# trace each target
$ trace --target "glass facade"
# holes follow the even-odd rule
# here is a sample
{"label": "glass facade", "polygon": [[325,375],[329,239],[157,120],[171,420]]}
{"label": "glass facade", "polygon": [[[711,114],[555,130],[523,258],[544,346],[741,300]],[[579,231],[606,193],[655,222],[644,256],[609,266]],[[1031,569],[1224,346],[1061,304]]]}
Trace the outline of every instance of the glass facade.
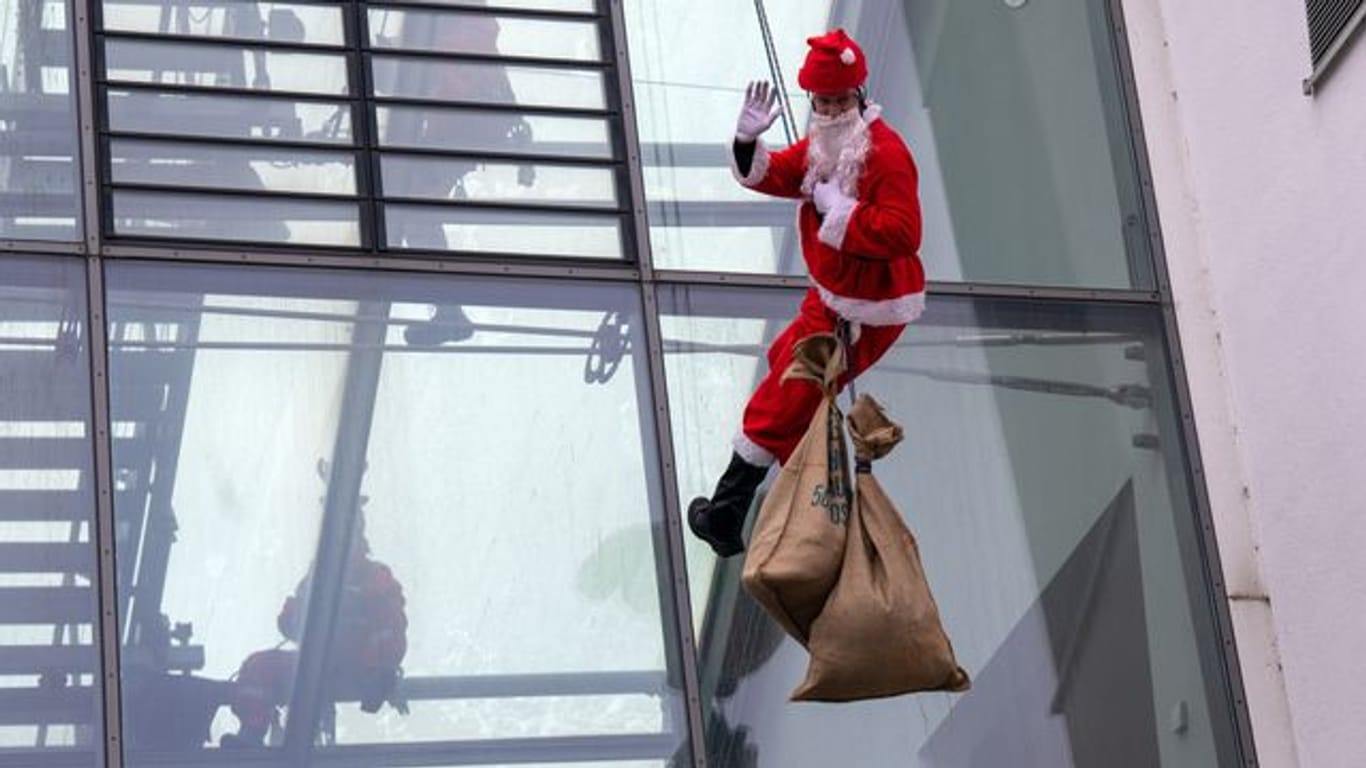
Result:
{"label": "glass facade", "polygon": [[[882,106],[884,118],[901,132],[916,159],[925,228],[922,256],[929,280],[1144,289],[1153,286],[1151,262],[1105,3],[1080,0],[1040,3],[964,3],[942,0],[877,3],[785,0],[766,3],[779,70],[788,86],[795,124],[804,126],[810,109],[794,82],[808,34],[839,25],[861,42],[870,61],[869,96]],[[791,205],[742,190],[732,179],[724,147],[732,136],[745,81],[775,79],[757,35],[753,7],[724,0],[688,3],[627,3],[634,83],[637,95],[652,244],[658,266],[675,269],[803,274]],[[780,122],[764,138],[777,148],[794,141]],[[723,57],[705,54],[718,38],[733,46]]]}
{"label": "glass facade", "polygon": [[[0,764],[101,766],[103,750],[100,681],[100,653],[96,640],[95,549],[93,536],[95,488],[85,270],[79,262],[7,253],[0,257],[0,426]],[[133,437],[121,430],[115,438],[121,443]]]}
{"label": "glass facade", "polygon": [[[1008,300],[940,298],[858,385],[904,422],[906,442],[873,469],[916,533],[959,662],[974,673],[973,690],[965,695],[935,693],[856,704],[778,705],[804,675],[807,655],[741,589],[738,561],[718,561],[702,543],[688,546],[688,560],[712,762],[723,765],[824,766],[859,753],[871,764],[942,765],[1223,765],[1236,763],[1216,649],[1209,646],[1208,595],[1199,587],[1198,532],[1188,498],[1159,317],[1151,308],[1081,304],[1058,306]],[[730,455],[719,421],[734,424],[745,395],[763,373],[762,351],[788,320],[799,293],[676,286],[660,296],[682,500],[707,493]],[[1130,749],[1122,761],[1110,755],[1117,743]],[[1184,719],[1179,733],[1168,728],[1176,712]]]}
{"label": "glass facade", "polygon": [[57,0],[0,0],[0,239],[76,241],[82,238],[80,210],[74,57],[70,1]]}
{"label": "glass facade", "polygon": [[621,261],[630,245],[622,226],[621,120],[608,91],[604,15],[587,3],[508,3],[506,12],[492,13],[478,3],[433,3],[420,7],[373,4],[260,3],[244,0],[184,4],[102,0],[100,48],[105,80],[101,102],[106,120],[110,232],[129,237],[409,251],[449,251],[530,257],[552,256]]}
{"label": "glass facade", "polygon": [[[112,417],[159,436],[139,451],[115,450],[115,473],[130,480],[116,504],[120,546],[123,659],[158,656],[156,626],[188,625],[171,650],[190,649],[198,689],[163,671],[146,680],[125,660],[123,681],[125,721],[156,723],[168,702],[205,708],[217,717],[199,722],[214,743],[253,715],[251,703],[206,681],[260,679],[269,690],[266,745],[424,745],[427,757],[468,752],[465,742],[504,742],[509,754],[555,758],[558,740],[603,759],[626,747],[658,760],[677,753],[687,738],[679,689],[679,649],[665,611],[673,601],[663,575],[663,515],[638,295],[629,286],[493,280],[433,281],[403,276],[119,263],[108,267]],[[364,712],[367,661],[383,649],[350,642],[353,600],[365,601],[381,570],[391,573],[403,617],[387,619],[406,639],[402,678],[378,716]],[[623,354],[607,377],[587,377],[585,344],[605,323],[622,330]],[[171,734],[151,726],[128,734],[129,764],[156,764],[145,752],[198,743],[204,733]],[[304,574],[324,573],[329,556],[339,564],[341,594]],[[314,701],[319,724],[272,711]],[[323,659],[310,678],[303,660],[315,649]],[[312,606],[328,599],[337,604],[333,621]],[[358,488],[357,496],[338,497],[337,487]]]}
{"label": "glass facade", "polygon": [[[1114,2],[1029,3],[585,0],[290,0],[0,0],[0,162],[0,764],[44,766],[527,766],[799,768],[845,764],[936,766],[1238,766],[1254,758],[1172,344],[1169,299],[1158,287]],[[927,312],[859,383],[907,427],[907,442],[874,470],[916,533],[943,619],[974,689],[839,705],[787,703],[806,657],[740,588],[741,557],[718,561],[679,519],[691,498],[710,493],[772,342],[804,295],[792,204],[747,193],[732,179],[726,154],[745,81],[782,77],[791,111],[765,137],[779,147],[803,134],[810,108],[794,81],[808,34],[844,26],[869,54],[871,95],[916,154],[931,291]]]}

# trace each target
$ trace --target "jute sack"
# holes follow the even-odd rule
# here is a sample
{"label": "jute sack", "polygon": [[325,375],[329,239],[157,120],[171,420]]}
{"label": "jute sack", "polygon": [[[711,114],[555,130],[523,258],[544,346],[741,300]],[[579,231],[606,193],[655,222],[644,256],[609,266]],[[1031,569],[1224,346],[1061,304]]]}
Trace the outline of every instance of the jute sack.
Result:
{"label": "jute sack", "polygon": [[872,460],[886,456],[902,438],[902,427],[889,420],[877,402],[865,394],[850,408],[849,421],[857,464],[855,501],[838,582],[811,627],[808,648],[811,657],[805,681],[792,693],[792,700],[821,701],[847,701],[934,690],[965,691],[971,686],[968,675],[957,663],[925,575],[914,536],[870,470]]}
{"label": "jute sack", "polygon": [[742,573],[742,583],[759,604],[794,638],[805,645],[813,622],[838,578],[845,547],[846,526],[852,498],[841,413],[835,403],[838,377],[846,368],[839,339],[829,334],[813,334],[794,344],[793,362],[783,374],[782,381],[810,380],[822,389],[823,399],[800,443],[782,467],[762,505],[752,531]]}

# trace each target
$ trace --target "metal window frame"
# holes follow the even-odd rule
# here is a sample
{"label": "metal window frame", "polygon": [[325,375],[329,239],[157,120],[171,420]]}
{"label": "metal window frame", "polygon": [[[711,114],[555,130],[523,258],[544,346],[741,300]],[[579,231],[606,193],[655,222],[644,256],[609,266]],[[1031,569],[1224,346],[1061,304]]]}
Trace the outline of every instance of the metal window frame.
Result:
{"label": "metal window frame", "polygon": [[1127,34],[1127,23],[1122,0],[1107,0],[1113,44],[1131,140],[1129,145],[1138,173],[1158,298],[1169,352],[1175,401],[1181,420],[1187,483],[1202,536],[1202,559],[1224,663],[1224,671],[1242,766],[1252,768],[1259,765],[1252,733],[1252,726],[1235,638],[1228,595],[1216,538],[1212,509],[1204,472],[1190,391],[1166,258],[1136,83],[1134,64]]}
{"label": "metal window frame", "polygon": [[640,295],[644,312],[644,325],[657,443],[656,448],[663,485],[660,490],[665,511],[670,593],[673,598],[673,619],[663,624],[676,630],[683,680],[684,705],[687,717],[688,746],[694,768],[707,768],[707,755],[698,663],[682,531],[683,527],[663,352],[663,339],[656,293],[652,286],[654,271],[646,204],[642,162],[622,0],[608,0],[611,26],[610,53],[615,56],[616,68],[607,78],[616,80],[620,101],[625,157],[627,161],[637,258],[641,281]]}
{"label": "metal window frame", "polygon": [[122,689],[120,683],[120,635],[115,544],[113,449],[113,431],[108,380],[107,320],[101,251],[103,231],[98,149],[100,112],[96,107],[95,73],[100,71],[94,46],[94,0],[69,0],[68,8],[73,24],[80,155],[82,216],[87,286],[87,341],[90,364],[93,461],[96,509],[92,535],[96,549],[97,612],[92,641],[100,648],[98,674],[102,693],[100,718],[104,768],[122,768]]}
{"label": "metal window frame", "polygon": [[[369,272],[499,276],[632,283],[640,290],[667,532],[668,577],[675,598],[670,621],[680,635],[688,732],[694,767],[707,766],[695,644],[685,564],[677,476],[665,378],[657,287],[677,285],[796,289],[808,285],[804,276],[659,270],[652,265],[647,204],[643,194],[643,166],[626,45],[622,0],[599,0],[596,13],[460,8],[411,2],[381,2],[381,7],[460,11],[507,16],[596,20],[604,38],[602,62],[556,61],[473,55],[446,58],[543,67],[570,67],[603,71],[607,118],[619,117],[611,139],[618,156],[609,165],[576,158],[507,157],[501,159],[572,163],[612,169],[623,182],[621,205],[625,253],[635,256],[621,261],[524,257],[485,253],[446,253],[197,243],[187,240],[148,241],[125,237],[109,243],[100,163],[109,161],[100,143],[108,136],[105,89],[173,91],[207,95],[235,95],[218,89],[108,82],[98,76],[102,62],[96,36],[101,0],[70,0],[75,59],[80,158],[82,240],[65,242],[0,239],[0,260],[8,253],[80,256],[86,260],[96,495],[95,543],[98,557],[98,616],[95,639],[101,650],[103,753],[106,768],[122,768],[122,723],[117,595],[115,591],[112,431],[108,377],[104,266],[122,260],[333,268]],[[1105,0],[1132,161],[1136,167],[1156,285],[1153,290],[1097,289],[1024,284],[930,283],[929,293],[946,296],[1142,305],[1159,310],[1169,354],[1174,401],[1181,423],[1186,481],[1202,537],[1201,556],[1212,605],[1242,765],[1258,765],[1197,434],[1147,154],[1122,1]],[[424,52],[370,49],[356,38],[347,71],[364,90],[348,96],[296,95],[300,99],[354,104],[350,145],[306,144],[307,148],[370,152],[364,191],[360,204],[383,205],[372,114],[356,115],[355,104],[388,101],[374,98],[368,64],[371,54],[422,57]],[[371,3],[351,0],[344,12],[355,14],[347,34],[360,35]],[[1305,85],[1307,94],[1331,66],[1338,51],[1330,51]],[[1363,26],[1364,8],[1337,42],[1340,49]],[[383,242],[382,219],[374,216],[382,231],[363,233],[371,244]],[[288,94],[243,90],[242,96],[292,98]],[[259,147],[279,146],[271,141],[242,141]],[[335,47],[306,46],[314,52],[334,51]],[[177,138],[131,134],[117,134],[131,138]],[[403,148],[390,148],[399,153],[422,154]]]}
{"label": "metal window frame", "polygon": [[106,40],[120,40],[170,45],[177,44],[246,51],[260,51],[264,53],[329,53],[346,55],[354,50],[347,41],[340,43],[309,43],[256,38],[152,32],[114,29],[101,29],[101,37]]}
{"label": "metal window frame", "polygon": [[[532,216],[560,214],[598,216],[618,227],[620,258],[549,256],[545,260],[630,261],[637,250],[635,229],[627,224],[626,140],[618,96],[609,82],[614,61],[608,15],[600,5],[593,13],[548,10],[450,6],[398,0],[349,0],[342,8],[343,44],[317,44],[102,29],[99,0],[81,0],[89,8],[91,21],[85,35],[91,48],[98,147],[88,155],[100,159],[98,180],[103,238],[109,242],[154,248],[182,244],[240,254],[257,252],[263,259],[281,251],[304,252],[313,249],[339,254],[392,255],[407,259],[537,259],[513,253],[433,250],[390,246],[387,238],[386,205],[518,211]],[[114,182],[109,141],[126,138],[241,147],[268,147],[352,151],[356,189],[353,194],[239,189],[154,183]],[[173,234],[166,236],[114,232],[113,200],[117,191],[305,201],[354,205],[359,241],[354,245],[299,244],[251,240],[233,241]],[[348,143],[170,134],[156,131],[124,131],[111,128],[107,95],[110,90],[250,98],[272,101],[350,105],[350,139]],[[346,94],[329,94],[280,90],[126,81],[109,78],[102,61],[107,40],[194,45],[244,51],[308,52],[340,56],[347,74]],[[382,156],[392,153],[447,159],[474,158],[484,161],[524,164],[557,164],[609,170],[619,202],[612,208],[577,205],[562,201],[495,201],[388,198],[382,188]],[[600,72],[604,85],[604,107],[591,109],[549,105],[487,104],[377,95],[372,74],[374,56],[393,57]],[[385,144],[379,140],[379,109],[383,108],[460,109],[599,120],[607,132],[608,157],[595,157],[543,151],[531,153],[467,150]],[[595,28],[601,55],[596,61],[371,47],[369,16],[376,9],[589,23]]]}

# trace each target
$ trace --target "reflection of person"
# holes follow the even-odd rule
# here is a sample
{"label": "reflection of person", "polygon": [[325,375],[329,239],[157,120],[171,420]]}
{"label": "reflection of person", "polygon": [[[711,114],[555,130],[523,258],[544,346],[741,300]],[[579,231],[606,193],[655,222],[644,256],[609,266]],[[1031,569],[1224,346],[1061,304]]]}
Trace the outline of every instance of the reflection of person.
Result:
{"label": "reflection of person", "polygon": [[910,152],[898,134],[879,117],[880,107],[868,103],[864,88],[868,68],[861,48],[841,29],[808,40],[809,52],[797,76],[800,86],[810,93],[813,113],[809,135],[785,150],[770,152],[758,137],[777,119],[776,96],[764,82],[749,85],[732,147],[735,175],[744,186],[769,195],[802,200],[799,210],[800,242],[812,283],[797,315],[768,350],[769,371],[748,402],[731,460],[711,499],[699,497],[688,506],[689,527],[723,557],[743,551],[742,527],[755,493],[773,460],[785,462],[800,440],[821,400],[818,387],[807,381],[779,382],[796,341],[812,333],[849,331],[849,370],[840,381],[841,386],[877,361],[924,308],[924,276],[918,253],[921,231],[916,168]]}
{"label": "reflection of person", "polygon": [[[374,713],[392,696],[407,647],[405,603],[402,587],[387,566],[371,558],[363,529],[355,532],[347,565],[324,678],[331,697],[359,697],[362,711]],[[262,746],[270,726],[278,720],[279,708],[289,702],[298,660],[297,649],[278,647],[255,652],[246,658],[239,669],[230,696],[231,709],[240,721],[239,732],[222,736],[221,745],[226,748]],[[285,602],[277,618],[277,627],[286,640],[298,643],[302,638],[313,574],[309,573]]]}
{"label": "reflection of person", "polygon": [[[144,149],[125,148],[122,161],[131,168],[146,165],[154,182],[179,187],[204,187],[248,191],[268,190],[257,168],[266,166],[263,160],[250,161],[247,154],[207,152],[183,144]],[[278,212],[262,216],[259,208],[242,208],[232,198],[216,206],[210,198],[201,198],[188,215],[170,201],[153,203],[131,218],[141,227],[172,212],[178,236],[194,238],[244,240],[275,243],[291,241],[293,234],[287,220],[291,214]],[[205,13],[202,19],[183,3],[162,0],[160,12],[162,29],[179,34],[220,34],[230,38],[299,44],[305,37],[304,25],[292,10],[273,8],[265,19],[257,3],[227,5],[221,15]],[[158,70],[155,79],[197,85],[202,72],[210,72],[215,85],[266,91],[271,88],[271,73],[264,48],[200,50],[193,61],[184,60],[184,71]],[[230,135],[297,138],[301,130],[294,103],[274,100],[263,110],[238,109],[215,119],[218,129]]]}
{"label": "reflection of person", "polygon": [[[532,142],[531,125],[519,114],[504,111],[475,113],[431,110],[417,127],[419,146],[442,147],[458,140],[462,146],[494,151],[510,151]],[[444,67],[432,87],[433,97],[448,102],[510,106],[517,101],[505,68],[494,65]],[[430,33],[434,49],[462,53],[496,54],[500,25],[492,15],[439,15]],[[457,158],[435,167],[419,166],[406,181],[406,195],[431,199],[466,198],[465,179],[481,165],[476,159]],[[459,305],[437,305],[430,322],[410,324],[405,330],[405,340],[412,345],[427,346],[467,339],[474,333],[469,319]],[[443,228],[434,218],[409,216],[400,234],[405,247],[444,250],[449,247]],[[518,168],[517,184],[528,187],[535,183],[534,165],[523,165]],[[451,169],[449,173],[435,171],[431,168]]]}
{"label": "reflection of person", "polygon": [[[456,141],[461,146],[496,152],[516,149],[531,142],[531,126],[522,115],[511,112],[481,112],[430,110],[414,129],[419,133],[417,145],[431,147],[445,147]],[[433,98],[446,102],[508,106],[517,103],[506,68],[496,65],[480,64],[442,67],[430,89]],[[485,55],[497,54],[500,25],[495,17],[483,15],[443,15],[436,17],[431,29],[420,32],[431,37],[431,46],[436,50]],[[481,165],[474,159],[458,159],[440,167],[453,169],[452,174],[420,173],[408,182],[416,193],[426,196],[463,198],[465,177]],[[534,181],[534,169],[527,165],[519,173],[519,183],[529,187]],[[437,247],[446,246],[442,237]]]}

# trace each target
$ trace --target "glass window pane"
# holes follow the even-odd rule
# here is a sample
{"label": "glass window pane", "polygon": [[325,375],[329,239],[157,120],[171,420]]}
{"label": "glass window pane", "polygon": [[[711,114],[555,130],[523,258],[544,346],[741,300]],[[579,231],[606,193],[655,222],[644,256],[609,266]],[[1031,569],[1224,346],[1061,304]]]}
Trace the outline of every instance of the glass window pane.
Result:
{"label": "glass window pane", "polygon": [[350,144],[353,138],[349,105],[344,103],[294,102],[278,99],[205,94],[167,93],[110,89],[108,93],[108,118],[111,130],[120,132],[171,133],[177,135],[237,139],[308,141],[329,144]]}
{"label": "glass window pane", "polygon": [[445,206],[410,206],[390,204],[384,207],[389,247],[431,250],[448,250],[534,256],[559,256],[604,259],[623,259],[620,217],[614,216],[495,210]]}
{"label": "glass window pane", "polygon": [[387,197],[411,197],[435,199],[464,199],[489,202],[544,203],[566,204],[594,208],[615,208],[618,204],[615,173],[611,169],[538,163],[520,165],[459,159],[385,155],[381,159],[383,189]]}
{"label": "glass window pane", "polygon": [[348,93],[346,58],[341,54],[286,52],[218,45],[214,46],[109,38],[105,42],[106,72],[112,82],[155,83],[210,88],[243,88],[255,90],[344,95]]}
{"label": "glass window pane", "polygon": [[112,196],[115,233],[138,236],[340,246],[358,246],[360,242],[357,207],[354,203],[243,197],[223,197],[146,192],[118,191]]}
{"label": "glass window pane", "polygon": [[68,2],[0,2],[0,238],[73,241],[81,239],[78,150],[72,39]]}
{"label": "glass window pane", "polygon": [[611,159],[614,155],[607,121],[602,119],[559,117],[529,114],[455,109],[392,107],[381,106],[377,110],[379,133],[382,145],[463,151],[603,159]]}
{"label": "glass window pane", "polygon": [[241,0],[193,0],[183,3],[161,3],[132,0],[105,0],[102,4],[102,21],[104,30],[143,33],[166,33],[169,27],[174,34],[271,42],[340,45],[345,43],[342,9],[334,5],[322,5]]}
{"label": "glass window pane", "polygon": [[85,266],[64,258],[32,258],[7,253],[0,257],[0,450],[0,765],[103,765],[99,646],[95,643],[96,619],[93,457]]}
{"label": "glass window pane", "polygon": [[[1147,289],[1153,284],[1142,206],[1112,44],[1108,5],[1092,3],[961,3],[946,1],[844,4],[783,0],[766,6],[799,132],[806,133],[808,100],[793,82],[805,55],[807,33],[839,23],[859,41],[870,59],[870,93],[884,120],[899,132],[916,157],[924,228],[920,252],[929,280]],[[708,223],[704,203],[730,203],[736,190],[698,189],[693,180],[703,172],[718,185],[727,183],[729,145],[746,80],[772,79],[760,49],[719,57],[697,55],[737,29],[759,34],[753,8],[721,0],[694,3],[638,3],[625,6],[646,178],[650,186],[652,242],[657,242],[656,263],[671,268],[790,273],[805,271],[793,225],[769,225],[764,208],[741,208]],[[767,132],[764,140],[775,149],[791,143],[780,122]],[[716,260],[720,251],[735,253],[726,263]]]}
{"label": "glass window pane", "polygon": [[476,54],[587,61],[598,61],[601,57],[598,26],[592,22],[393,9],[389,8],[369,8],[370,43],[374,48],[431,51],[449,54]]}
{"label": "glass window pane", "polygon": [[[799,274],[805,269],[795,240],[795,202],[768,200],[742,188],[731,175],[728,153],[746,81],[770,78],[762,44],[733,46],[724,56],[708,55],[718,41],[745,35],[762,40],[753,4],[714,0],[690,3],[624,3],[647,199],[651,204],[650,226],[652,259],[660,268]],[[807,0],[768,0],[765,6],[799,125],[805,126],[809,106],[796,90],[795,73],[806,52],[805,38],[831,23],[830,3]],[[764,137],[775,148],[788,143],[780,121]]]}
{"label": "glass window pane", "polygon": [[222,763],[214,745],[299,746],[260,755],[282,766],[337,762],[373,765],[405,764],[420,747],[424,764],[519,764],[661,767],[686,754],[681,691],[670,684],[679,675],[654,431],[638,289],[633,286],[252,268],[168,266],[123,261],[107,265],[113,418],[148,436],[138,452],[115,452],[115,464],[136,491],[121,494],[115,511],[120,527],[138,533],[122,544],[120,562],[140,562],[137,580],[121,593],[122,620],[132,626],[122,657],[138,657],[159,624],[184,625],[180,672],[152,668],[136,679],[127,664],[122,682],[125,712],[139,717],[174,705],[186,713],[183,738],[126,733],[128,765]]}
{"label": "glass window pane", "polygon": [[[326,489],[316,467],[331,458],[356,303],[293,297],[192,293],[146,277],[157,271],[111,263],[107,272],[112,418],[147,436],[136,451],[114,450],[116,470],[131,481],[114,508],[120,528],[138,532],[119,549],[120,563],[140,562],[135,580],[120,592],[121,618],[132,631],[125,635],[123,687],[125,716],[150,718],[159,710],[183,710],[183,733],[126,732],[128,750],[199,748],[213,724],[231,719],[229,677],[251,652],[277,643],[276,612],[304,574],[317,541],[320,496]],[[162,616],[191,625],[193,634],[180,644],[198,658],[180,670],[132,667],[126,660],[141,654],[158,659],[143,637],[155,639]]]}
{"label": "glass window pane", "polygon": [[884,63],[889,76],[881,85],[889,118],[906,129],[908,142],[934,151],[922,150],[922,196],[940,219],[938,243],[927,240],[924,252],[930,278],[1135,288],[1153,285],[1128,129],[1124,117],[1107,6],[1088,3],[1037,3],[1015,9],[932,1],[888,9],[884,24],[899,34]]}
{"label": "glass window pane", "polygon": [[206,145],[115,139],[110,145],[113,182],[288,192],[346,195],[356,194],[354,156],[350,153],[277,149],[266,147],[217,147]]}
{"label": "glass window pane", "polygon": [[591,13],[595,11],[595,0],[410,0],[414,3],[463,7],[486,7],[502,9],[537,10],[565,12]]}
{"label": "glass window pane", "polygon": [[[1125,766],[1237,766],[1232,713],[1205,575],[1158,309],[940,298],[858,385],[858,391],[876,396],[906,429],[906,441],[872,469],[915,533],[929,579],[959,661],[974,677],[967,694],[928,693],[849,705],[786,705],[787,695],[804,677],[808,657],[740,590],[740,557],[718,562],[707,546],[688,535],[687,552],[705,698],[711,709],[708,742],[712,758],[753,753],[758,765],[829,766],[857,753],[870,765],[955,766],[968,754],[977,765],[1049,768],[1114,764],[1113,745],[1126,744]],[[711,491],[731,453],[730,441],[750,391],[767,370],[763,351],[796,311],[801,293],[676,288],[659,292],[682,503]],[[1172,731],[1170,716],[1179,709],[1189,714],[1185,732]]]}
{"label": "glass window pane", "polygon": [[376,96],[527,106],[602,109],[606,108],[603,73],[599,71],[475,62],[377,56],[372,58],[372,74]]}

